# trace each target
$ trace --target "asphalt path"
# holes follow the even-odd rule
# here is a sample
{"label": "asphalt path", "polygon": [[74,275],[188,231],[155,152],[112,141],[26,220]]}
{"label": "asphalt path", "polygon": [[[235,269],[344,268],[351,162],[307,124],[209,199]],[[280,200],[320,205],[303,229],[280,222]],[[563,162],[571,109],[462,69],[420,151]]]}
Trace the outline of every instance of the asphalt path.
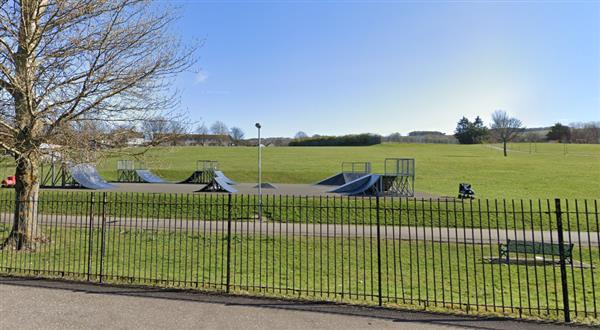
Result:
{"label": "asphalt path", "polygon": [[528,322],[496,318],[480,318],[471,316],[449,315],[325,303],[282,300],[211,294],[177,290],[111,286],[83,283],[4,277],[0,277],[0,328],[5,329],[216,329],[396,329],[511,329],[517,330],[540,329],[567,329],[573,327],[568,325]]}
{"label": "asphalt path", "polygon": [[[509,240],[521,240],[550,243],[558,243],[558,233],[554,231],[546,231],[522,229],[496,229],[402,226],[385,225],[380,227],[380,238],[385,239],[408,240],[443,242],[495,244],[505,242]],[[282,236],[290,238],[299,236],[341,238],[370,237],[377,237],[377,226],[372,225],[300,223],[287,223],[255,220],[245,221],[231,221],[231,232],[238,235],[251,235]],[[133,230],[151,230],[184,231],[197,234],[214,233],[222,233],[228,231],[228,222],[223,220],[149,219],[114,217],[99,218],[95,217],[92,222],[93,227],[101,228],[103,220],[106,229],[118,228]],[[38,224],[56,227],[87,228],[90,222],[89,216],[49,215],[38,215]],[[586,232],[566,231],[563,235],[566,243],[580,244],[587,247],[599,247],[600,237],[600,232]],[[12,215],[2,214],[0,222],[7,223],[11,222]]]}

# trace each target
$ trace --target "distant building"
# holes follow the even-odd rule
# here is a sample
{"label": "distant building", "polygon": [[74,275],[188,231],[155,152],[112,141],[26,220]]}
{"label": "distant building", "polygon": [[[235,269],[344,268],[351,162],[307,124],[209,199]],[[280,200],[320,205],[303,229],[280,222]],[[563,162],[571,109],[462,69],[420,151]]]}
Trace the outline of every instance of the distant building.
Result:
{"label": "distant building", "polygon": [[137,138],[131,138],[126,141],[127,146],[142,146],[148,143],[148,142],[145,138],[141,137],[135,137]]}
{"label": "distant building", "polygon": [[100,145],[104,145],[116,147],[123,147],[127,146],[130,147],[141,146],[146,145],[149,141],[144,138],[144,134],[136,131],[132,129],[118,129],[111,131],[109,135],[103,137],[101,141]]}
{"label": "distant building", "polygon": [[204,146],[230,146],[234,145],[233,139],[228,135],[200,134],[164,134],[158,137],[159,142],[160,141],[159,145],[168,146],[197,146],[195,145]]}
{"label": "distant building", "polygon": [[[261,144],[268,147],[275,146],[288,146],[290,141],[292,141],[292,139],[291,138],[281,137],[270,137],[266,138],[262,138]],[[251,146],[257,146],[258,142],[258,138],[250,138],[252,139],[248,139],[244,140],[244,145]]]}
{"label": "distant building", "polygon": [[40,149],[42,153],[42,160],[48,162],[52,162],[54,161],[62,158],[62,154],[59,150],[63,147],[62,146],[54,144],[43,143],[40,145]]}

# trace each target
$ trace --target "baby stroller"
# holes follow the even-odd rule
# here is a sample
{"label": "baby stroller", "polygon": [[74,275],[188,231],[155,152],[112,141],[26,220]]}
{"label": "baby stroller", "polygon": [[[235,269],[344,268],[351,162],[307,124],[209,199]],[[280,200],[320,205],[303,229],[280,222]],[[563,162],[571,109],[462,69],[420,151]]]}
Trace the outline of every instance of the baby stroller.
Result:
{"label": "baby stroller", "polygon": [[471,184],[467,183],[460,183],[459,185],[459,189],[458,198],[465,199],[465,198],[474,199],[475,197],[475,193],[471,186]]}

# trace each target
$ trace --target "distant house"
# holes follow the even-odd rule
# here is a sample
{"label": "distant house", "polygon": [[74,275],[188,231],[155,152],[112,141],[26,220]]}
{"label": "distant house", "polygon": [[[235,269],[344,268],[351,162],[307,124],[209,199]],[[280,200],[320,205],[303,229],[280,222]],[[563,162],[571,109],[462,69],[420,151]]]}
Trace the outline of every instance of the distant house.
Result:
{"label": "distant house", "polygon": [[136,131],[132,129],[116,129],[112,131],[107,135],[102,138],[102,145],[107,145],[116,147],[120,147],[131,146],[129,147],[137,146],[141,146],[146,144],[149,142],[144,138],[144,134]]}
{"label": "distant house", "polygon": [[148,142],[145,138],[141,137],[135,137],[137,138],[131,138],[126,141],[127,146],[142,146],[148,143]]}
{"label": "distant house", "polygon": [[42,143],[41,145],[40,143],[40,148],[43,152],[50,151],[62,148],[62,146],[54,144]]}
{"label": "distant house", "polygon": [[43,143],[40,145],[40,149],[42,153],[42,160],[48,162],[52,162],[58,159],[62,158],[62,154],[59,150],[63,147],[62,146],[54,144]]}
{"label": "distant house", "polygon": [[[275,146],[288,146],[290,141],[292,141],[292,139],[291,138],[279,137],[270,137],[266,138],[262,138],[261,144],[268,147]],[[243,141],[244,143],[242,144],[249,146],[257,146],[258,142],[258,139],[254,138],[250,138],[252,139],[247,139]]]}
{"label": "distant house", "polygon": [[234,145],[233,139],[228,135],[199,134],[164,134],[158,137],[158,139],[163,142],[158,143],[164,146],[194,146],[198,145],[203,146],[230,146]]}

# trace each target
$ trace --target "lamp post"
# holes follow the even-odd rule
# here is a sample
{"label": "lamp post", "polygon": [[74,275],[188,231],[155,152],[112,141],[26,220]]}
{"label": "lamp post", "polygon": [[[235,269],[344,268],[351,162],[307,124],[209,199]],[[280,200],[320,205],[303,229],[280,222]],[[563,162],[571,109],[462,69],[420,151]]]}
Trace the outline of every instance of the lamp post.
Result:
{"label": "lamp post", "polygon": [[259,221],[262,221],[262,163],[261,142],[261,127],[262,127],[260,123],[256,123],[255,126],[258,130],[258,190],[259,200],[258,209]]}

